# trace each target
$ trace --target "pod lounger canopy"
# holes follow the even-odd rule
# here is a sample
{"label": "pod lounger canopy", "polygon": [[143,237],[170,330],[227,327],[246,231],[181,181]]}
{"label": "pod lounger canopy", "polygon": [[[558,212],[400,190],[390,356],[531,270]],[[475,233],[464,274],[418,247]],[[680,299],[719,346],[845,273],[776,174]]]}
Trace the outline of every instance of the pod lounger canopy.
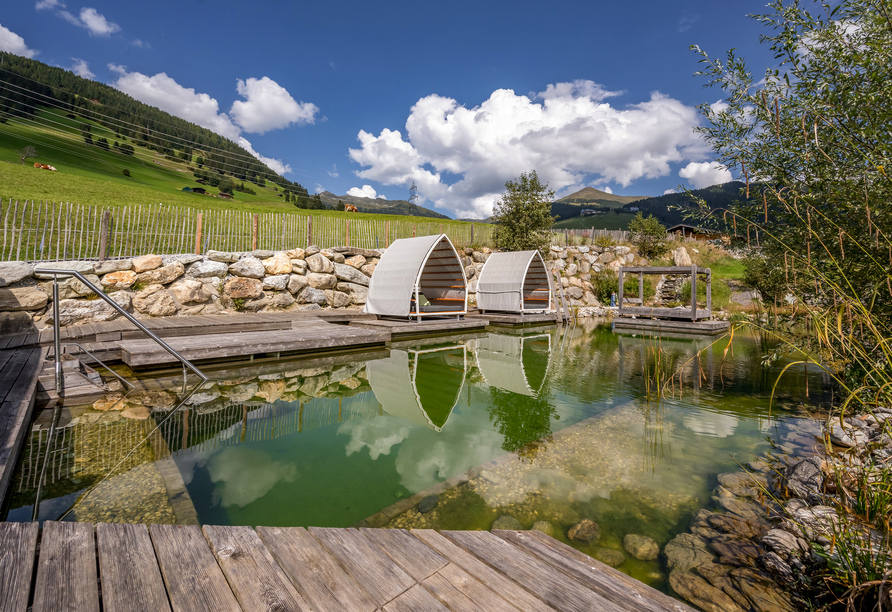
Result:
{"label": "pod lounger canopy", "polygon": [[539,252],[535,250],[525,251],[491,253],[479,275],[476,292],[477,306],[480,311],[498,311],[516,313],[536,313],[553,312],[553,284],[549,273]]}
{"label": "pod lounger canopy", "polygon": [[391,317],[417,317],[443,315],[462,315],[467,313],[467,281],[461,260],[446,234],[395,240],[386,250],[379,261],[372,276],[364,312]]}

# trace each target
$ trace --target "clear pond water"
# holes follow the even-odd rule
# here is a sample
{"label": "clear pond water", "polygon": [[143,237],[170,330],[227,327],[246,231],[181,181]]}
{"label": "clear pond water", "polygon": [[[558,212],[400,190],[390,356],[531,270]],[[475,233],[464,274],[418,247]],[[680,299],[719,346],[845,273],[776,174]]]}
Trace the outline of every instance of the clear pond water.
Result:
{"label": "clear pond water", "polygon": [[[622,538],[629,533],[648,535],[662,545],[687,528],[694,512],[710,505],[718,474],[731,471],[771,449],[772,439],[790,450],[807,443],[797,406],[825,403],[825,382],[817,372],[791,368],[777,389],[777,405],[769,412],[768,398],[783,361],[762,367],[766,346],[756,337],[737,335],[726,355],[727,340],[657,339],[614,334],[609,325],[588,322],[574,327],[430,339],[369,353],[235,366],[210,371],[214,380],[189,397],[185,406],[175,412],[181,378],[140,376],[140,391],[64,411],[54,441],[47,440],[51,412],[40,413],[13,480],[6,520],[31,520],[44,456],[48,459],[38,518],[90,521],[175,522],[189,515],[206,524],[346,527],[368,518],[388,526],[486,530],[502,515],[512,516],[525,529],[542,520],[565,542],[567,530],[585,517],[599,523],[601,539],[591,546],[573,545],[593,555],[622,550]],[[657,354],[665,371],[683,367],[672,397],[659,401],[646,397]],[[413,507],[398,515],[392,505],[450,479],[433,511],[422,513]],[[666,588],[660,561],[642,562],[626,557],[619,568],[657,587]]]}

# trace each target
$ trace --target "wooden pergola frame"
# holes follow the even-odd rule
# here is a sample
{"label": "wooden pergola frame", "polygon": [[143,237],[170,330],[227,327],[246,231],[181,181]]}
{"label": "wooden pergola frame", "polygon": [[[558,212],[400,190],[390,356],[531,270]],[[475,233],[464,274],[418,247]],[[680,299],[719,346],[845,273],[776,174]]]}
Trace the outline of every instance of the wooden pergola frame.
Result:
{"label": "wooden pergola frame", "polygon": [[[618,273],[619,286],[618,291],[618,299],[619,315],[684,319],[694,321],[712,318],[711,299],[711,268],[700,268],[694,264],[689,267],[685,266],[661,267],[620,267]],[[654,274],[689,275],[691,279],[691,310],[684,310],[676,308],[649,308],[643,306],[643,287],[645,274]],[[638,297],[629,299],[629,303],[636,303],[642,306],[624,306],[624,277],[625,273],[637,273],[639,282]],[[705,276],[706,288],[706,309],[697,309],[697,284],[699,275]]]}

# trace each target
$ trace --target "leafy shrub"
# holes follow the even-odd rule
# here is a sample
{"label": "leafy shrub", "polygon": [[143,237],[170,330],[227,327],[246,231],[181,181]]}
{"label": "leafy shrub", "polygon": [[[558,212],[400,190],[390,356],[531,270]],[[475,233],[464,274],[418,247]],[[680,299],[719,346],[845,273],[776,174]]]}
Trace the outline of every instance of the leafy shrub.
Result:
{"label": "leafy shrub", "polygon": [[[723,309],[730,303],[731,290],[725,281],[713,278],[712,287],[712,307],[714,310]],[[679,297],[684,305],[691,305],[691,291],[689,279],[683,283],[678,290]],[[705,280],[698,279],[697,288],[697,295],[698,303],[705,304],[706,300],[706,284]]]}
{"label": "leafy shrub", "polygon": [[786,293],[786,281],[784,275],[784,269],[769,261],[767,257],[755,253],[744,260],[744,283],[751,287],[759,292],[763,303],[770,304],[781,301]]}
{"label": "leafy shrub", "polygon": [[630,221],[629,228],[631,235],[631,241],[638,249],[640,255],[649,259],[660,257],[667,252],[667,243],[668,239],[665,226],[655,217],[651,215],[645,218],[640,212]]}
{"label": "leafy shrub", "polygon": [[130,170],[125,168],[124,170],[123,168],[122,174],[127,177],[130,177],[131,175]]}
{"label": "leafy shrub", "polygon": [[595,237],[593,244],[602,248],[606,248],[614,246],[618,243],[610,235],[604,234]]}

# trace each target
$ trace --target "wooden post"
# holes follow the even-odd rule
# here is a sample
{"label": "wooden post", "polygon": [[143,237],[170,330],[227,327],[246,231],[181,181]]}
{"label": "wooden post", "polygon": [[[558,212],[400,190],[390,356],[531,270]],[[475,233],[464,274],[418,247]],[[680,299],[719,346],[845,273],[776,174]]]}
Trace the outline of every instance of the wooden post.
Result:
{"label": "wooden post", "polygon": [[201,254],[201,245],[203,222],[203,213],[199,211],[197,215],[196,226],[195,245],[194,250],[194,254],[199,255]]}
{"label": "wooden post", "polygon": [[467,246],[471,246],[474,245],[474,231],[475,227],[474,223],[471,223],[470,234],[470,245]]}
{"label": "wooden post", "polygon": [[307,242],[306,247],[309,247],[312,243],[312,215],[308,215],[307,220]]}
{"label": "wooden post", "polygon": [[389,248],[390,226],[390,221],[386,221],[385,224],[385,248]]}
{"label": "wooden post", "polygon": [[252,216],[252,251],[257,250],[258,246],[259,215],[255,212]]}
{"label": "wooden post", "polygon": [[692,311],[691,315],[692,317],[692,321],[697,321],[697,268],[696,264],[692,264],[691,269],[691,291]]}
{"label": "wooden post", "polygon": [[593,227],[591,231],[589,245],[593,245],[594,241],[595,232],[595,228]]}
{"label": "wooden post", "polygon": [[643,307],[644,305],[643,297],[644,289],[643,284],[644,286],[644,273],[639,271],[638,276],[638,290],[639,306]]}
{"label": "wooden post", "polygon": [[111,214],[109,210],[105,210],[102,214],[100,225],[100,232],[99,261],[105,261],[107,253],[110,219]]}
{"label": "wooden post", "polygon": [[416,237],[417,233],[417,223],[413,223],[413,237]]}
{"label": "wooden post", "polygon": [[623,312],[623,302],[624,280],[624,273],[622,267],[618,270],[618,299],[619,315],[622,316]]}
{"label": "wooden post", "polygon": [[345,239],[346,243],[345,246],[349,247],[350,245],[350,221],[351,220],[347,219],[345,225]]}
{"label": "wooden post", "polygon": [[706,309],[711,317],[711,310],[712,306],[711,301],[711,269],[707,269],[706,272],[707,273],[706,280]]}

